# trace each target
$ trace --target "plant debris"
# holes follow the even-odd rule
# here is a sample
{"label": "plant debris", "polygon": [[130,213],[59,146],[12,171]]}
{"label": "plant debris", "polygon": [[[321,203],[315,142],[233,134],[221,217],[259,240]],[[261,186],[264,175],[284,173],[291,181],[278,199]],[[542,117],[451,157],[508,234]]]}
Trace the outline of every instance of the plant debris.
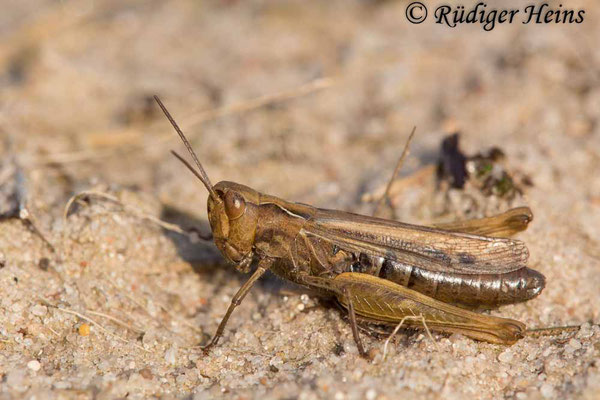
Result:
{"label": "plant debris", "polygon": [[523,174],[509,172],[506,166],[506,156],[503,150],[498,147],[494,147],[471,156],[465,155],[460,148],[459,141],[460,137],[458,132],[445,137],[442,141],[439,159],[437,165],[437,175],[438,183],[446,182],[451,188],[463,189],[467,181],[474,185],[486,196],[497,196],[501,198],[513,199],[516,195],[522,195],[524,186],[533,186],[531,179]]}

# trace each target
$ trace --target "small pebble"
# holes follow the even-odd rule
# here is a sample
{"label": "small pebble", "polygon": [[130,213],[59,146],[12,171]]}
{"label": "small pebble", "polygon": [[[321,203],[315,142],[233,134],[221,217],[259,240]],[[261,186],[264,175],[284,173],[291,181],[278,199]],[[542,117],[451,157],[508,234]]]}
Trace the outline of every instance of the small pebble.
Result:
{"label": "small pebble", "polygon": [[78,331],[79,335],[84,337],[89,335],[90,333],[90,325],[86,323],[84,323],[79,326]]}
{"label": "small pebble", "polygon": [[41,258],[38,263],[39,268],[43,270],[43,271],[47,271],[50,265],[50,261],[49,259],[44,257],[45,258]]}
{"label": "small pebble", "polygon": [[502,362],[503,363],[509,363],[512,361],[513,357],[513,352],[509,350],[505,350],[504,352],[500,353],[499,357],[498,355],[498,360]]}
{"label": "small pebble", "polygon": [[39,361],[35,360],[32,360],[27,363],[27,366],[30,370],[38,372],[41,368],[41,365]]}
{"label": "small pebble", "polygon": [[61,390],[70,389],[72,385],[70,382],[64,381],[60,381],[53,384],[54,388]]}
{"label": "small pebble", "polygon": [[568,343],[567,345],[572,348],[572,349],[577,350],[581,349],[582,346],[580,342],[576,339],[572,338]]}
{"label": "small pebble", "polygon": [[575,337],[582,339],[586,339],[592,337],[594,334],[593,326],[589,323],[585,323],[581,325],[581,326]]}
{"label": "small pebble", "polygon": [[542,354],[543,357],[547,357],[551,354],[553,350],[552,347],[547,347],[549,348],[546,348]]}
{"label": "small pebble", "polygon": [[545,383],[541,386],[540,391],[540,392],[544,398],[552,398],[554,395],[554,388],[549,383]]}
{"label": "small pebble", "polygon": [[72,333],[67,334],[65,338],[67,342],[71,343],[75,343],[77,339],[77,334],[72,332]]}
{"label": "small pebble", "polygon": [[476,362],[477,359],[476,358],[471,356],[466,356],[464,360],[465,364],[472,368],[472,367]]}
{"label": "small pebble", "polygon": [[145,369],[141,369],[139,372],[142,377],[147,380],[151,380],[153,379],[153,375],[150,369],[148,368],[143,368]]}
{"label": "small pebble", "polygon": [[375,400],[377,394],[376,390],[371,388],[372,389],[367,390],[365,396],[367,400]]}
{"label": "small pebble", "polygon": [[379,348],[376,346],[372,346],[368,351],[368,359],[372,361],[374,361],[377,356],[381,356]]}
{"label": "small pebble", "polygon": [[47,311],[47,309],[45,306],[38,304],[31,308],[31,312],[33,315],[40,316],[40,317],[46,315]]}
{"label": "small pebble", "polygon": [[175,346],[173,346],[166,351],[164,357],[166,362],[172,365],[173,365],[176,363],[177,349]]}
{"label": "small pebble", "polygon": [[536,359],[539,355],[539,353],[538,349],[531,349],[528,354],[527,357],[527,361],[532,361]]}

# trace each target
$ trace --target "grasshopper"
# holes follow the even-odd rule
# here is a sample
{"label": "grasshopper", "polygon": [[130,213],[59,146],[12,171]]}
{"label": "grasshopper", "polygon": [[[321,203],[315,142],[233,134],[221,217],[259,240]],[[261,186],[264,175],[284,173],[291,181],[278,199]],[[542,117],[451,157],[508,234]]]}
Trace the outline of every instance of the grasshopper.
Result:
{"label": "grasshopper", "polygon": [[217,344],[233,311],[242,301],[257,280],[269,270],[282,278],[335,297],[348,312],[353,336],[360,354],[366,354],[359,335],[357,320],[386,325],[397,325],[400,321],[417,328],[419,323],[433,330],[445,333],[460,333],[471,338],[492,343],[510,345],[524,336],[527,327],[519,321],[478,313],[478,309],[526,301],[539,295],[546,283],[542,274],[526,266],[529,254],[524,242],[509,237],[526,228],[533,217],[528,207],[516,208],[496,216],[428,227],[407,224],[395,221],[334,210],[322,209],[264,194],[241,184],[225,181],[213,185],[185,136],[159,98],[154,97],[185,145],[196,165],[196,169],[178,154],[172,152],[208,189],[208,216],[214,242],[226,260],[234,264],[240,272],[249,273],[254,260],[258,261],[256,269],[234,296],[212,339],[203,349],[207,350]]}

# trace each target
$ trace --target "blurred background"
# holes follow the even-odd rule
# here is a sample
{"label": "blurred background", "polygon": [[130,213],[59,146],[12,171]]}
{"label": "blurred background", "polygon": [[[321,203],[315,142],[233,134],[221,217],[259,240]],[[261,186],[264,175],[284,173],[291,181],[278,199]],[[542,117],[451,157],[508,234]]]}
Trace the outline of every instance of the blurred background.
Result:
{"label": "blurred background", "polygon": [[[532,159],[531,144],[550,154],[576,156],[567,148],[580,149],[598,143],[598,55],[594,48],[598,11],[585,1],[569,1],[568,7],[585,9],[585,23],[569,25],[500,25],[488,33],[478,24],[450,28],[433,23],[432,16],[420,25],[409,24],[405,17],[406,2],[387,1],[327,2],[211,2],[30,1],[9,3],[2,12],[1,77],[2,136],[10,137],[22,163],[34,166],[44,183],[53,169],[62,169],[77,186],[95,178],[183,199],[199,190],[166,149],[183,149],[150,96],[159,94],[190,137],[213,182],[228,178],[275,194],[335,207],[351,205],[361,187],[385,183],[412,127],[418,126],[412,152],[423,160],[436,153],[443,134],[461,131],[463,145],[472,152],[486,146],[502,145],[516,157]],[[204,200],[197,203],[181,201],[180,206],[204,213]],[[530,170],[541,169],[536,159]]]}
{"label": "blurred background", "polygon": [[[26,194],[21,197],[52,244],[75,235],[61,218],[68,198],[82,190],[128,191],[137,205],[159,218],[206,228],[206,191],[168,151],[186,151],[151,97],[159,95],[189,138],[213,183],[226,179],[251,186],[257,190],[317,206],[370,213],[372,206],[360,200],[387,182],[413,126],[418,128],[402,172],[406,176],[436,162],[442,138],[460,131],[462,148],[468,155],[500,145],[511,168],[529,176],[534,185],[514,201],[462,212],[463,216],[488,214],[518,203],[532,206],[536,220],[524,237],[530,245],[533,266],[547,275],[549,285],[537,304],[515,307],[504,313],[536,325],[598,320],[600,193],[600,50],[600,9],[595,1],[565,0],[562,7],[586,10],[582,24],[503,24],[486,33],[478,23],[450,28],[433,22],[433,8],[443,3],[425,2],[431,15],[420,25],[405,20],[406,1],[91,1],[25,1],[3,3],[0,23],[0,159],[18,166]],[[550,396],[593,393],[594,387],[585,377],[599,375],[591,364],[573,364],[572,379],[563,378],[559,369],[569,367],[572,358],[555,367],[547,360],[524,360],[530,350],[522,350],[522,365],[533,378],[524,383],[506,372],[511,365],[489,366],[496,383],[475,375],[465,378],[471,390],[456,380],[445,386],[425,367],[414,366],[418,374],[429,375],[435,384],[410,387],[410,379],[399,372],[370,371],[381,380],[367,381],[359,377],[352,388],[341,383],[342,367],[333,371],[324,385],[310,380],[323,371],[315,367],[303,384],[291,370],[289,376],[258,372],[272,364],[265,360],[236,365],[213,363],[243,376],[268,377],[261,390],[283,384],[295,394],[322,396],[392,396],[400,387],[427,398],[443,390],[460,395],[473,392],[485,399],[536,393],[543,389]],[[139,230],[136,234],[156,238],[154,258],[141,258],[138,264],[106,265],[97,257],[97,271],[137,282],[135,272],[150,269],[170,283],[156,289],[183,296],[184,305],[195,304],[184,318],[210,332],[242,278],[228,282],[233,270],[199,276],[189,267],[177,270],[181,280],[173,280],[168,268],[179,254],[198,263],[208,252],[212,263],[220,257],[211,247],[198,250],[184,239],[174,239],[177,252],[160,240],[164,232]],[[182,395],[207,391],[216,396],[223,388],[252,397],[258,393],[252,383],[206,375],[196,357],[184,385],[166,371],[147,392]],[[32,272],[39,258],[50,257],[42,244],[30,258],[15,250],[32,241],[19,226],[3,224],[0,245],[4,259],[14,261],[41,289],[49,278]],[[421,223],[438,216],[432,207],[422,207],[424,197],[406,189],[394,204],[402,221]],[[13,378],[12,394],[51,387],[48,382],[27,387],[30,372],[12,376],[7,358],[0,373]],[[64,258],[51,263],[64,281],[90,273]],[[280,295],[266,291],[247,300],[275,310],[281,306]],[[348,341],[349,330],[336,312],[314,315],[316,330],[325,323],[318,318],[334,318]],[[206,299],[211,291],[225,298],[207,308],[195,303],[199,293]],[[489,1],[488,7],[523,8],[523,1]],[[123,395],[128,389],[111,389],[103,382],[94,384],[102,394]],[[90,377],[106,374],[90,352]],[[5,298],[5,310],[12,310],[10,299],[26,296],[15,287]],[[62,369],[54,364],[64,380],[75,379],[77,367]],[[532,375],[541,364],[551,371],[539,382]],[[242,310],[238,326],[253,325]],[[18,324],[3,333],[7,341],[18,331]],[[165,343],[156,361],[165,364],[163,353],[171,348]],[[77,301],[103,303],[102,297],[81,298]],[[128,231],[113,234],[128,245]],[[418,358],[419,348],[397,364]],[[4,268],[7,283],[17,272]],[[599,353],[589,344],[588,359]],[[18,345],[14,354],[30,354]],[[328,350],[337,339],[324,339]],[[489,361],[495,360],[495,350],[490,346]],[[186,328],[191,341],[199,336]],[[168,261],[151,264],[163,255]],[[224,355],[238,361],[236,352]],[[167,354],[165,371],[172,367]],[[99,248],[91,246],[86,258]],[[80,254],[63,248],[64,254]]]}

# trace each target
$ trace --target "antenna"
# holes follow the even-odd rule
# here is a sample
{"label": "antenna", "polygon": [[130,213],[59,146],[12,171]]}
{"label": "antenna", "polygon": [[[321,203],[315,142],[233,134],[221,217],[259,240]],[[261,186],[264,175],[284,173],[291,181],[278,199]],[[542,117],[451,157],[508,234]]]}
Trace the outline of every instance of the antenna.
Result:
{"label": "antenna", "polygon": [[173,118],[160,99],[155,94],[154,98],[173,127],[180,137],[194,161],[199,171],[196,171],[191,165],[175,152],[171,151],[187,168],[191,170],[194,174],[205,186],[209,192],[210,196],[215,200],[219,202],[222,200],[217,195],[209,178],[187,139]]}

